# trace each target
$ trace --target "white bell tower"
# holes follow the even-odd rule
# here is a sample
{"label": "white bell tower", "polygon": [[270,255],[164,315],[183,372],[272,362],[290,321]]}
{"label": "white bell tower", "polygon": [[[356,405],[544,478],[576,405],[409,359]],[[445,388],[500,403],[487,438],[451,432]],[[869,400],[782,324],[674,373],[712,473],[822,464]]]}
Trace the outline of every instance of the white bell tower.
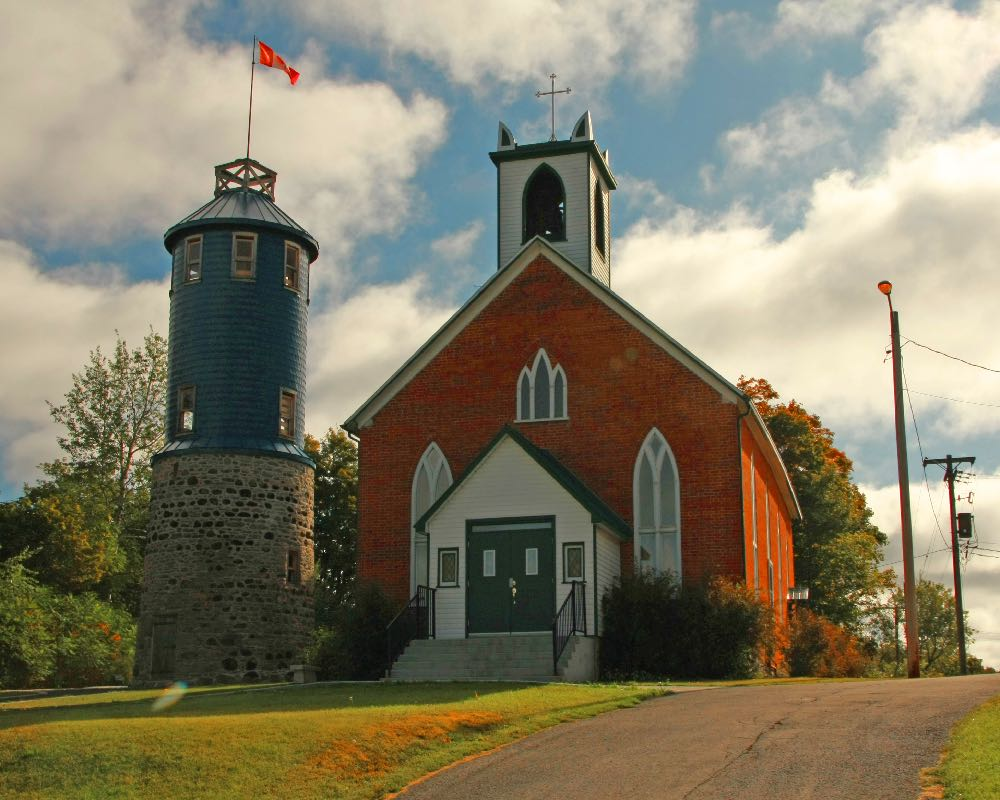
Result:
{"label": "white bell tower", "polygon": [[581,269],[610,286],[611,247],[610,226],[610,192],[616,188],[616,181],[610,169],[608,150],[600,151],[594,139],[591,116],[588,110],[577,121],[568,140],[554,140],[540,144],[518,145],[511,131],[502,121],[499,125],[497,151],[489,153],[498,173],[498,269],[503,269],[534,236],[540,236]]}

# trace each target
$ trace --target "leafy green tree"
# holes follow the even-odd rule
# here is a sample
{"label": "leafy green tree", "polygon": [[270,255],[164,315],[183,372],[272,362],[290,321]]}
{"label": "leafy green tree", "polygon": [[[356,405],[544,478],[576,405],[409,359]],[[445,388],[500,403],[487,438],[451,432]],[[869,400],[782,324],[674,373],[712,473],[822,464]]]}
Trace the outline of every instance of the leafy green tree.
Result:
{"label": "leafy green tree", "polygon": [[[956,609],[955,600],[951,590],[941,583],[920,579],[916,588],[918,610],[921,675],[957,675],[960,671]],[[879,654],[883,673],[894,674],[896,641],[899,632],[895,629],[892,611],[892,603],[900,610],[899,618],[902,625],[902,610],[905,606],[902,588],[895,587],[888,609],[875,621],[881,646]],[[965,612],[966,648],[974,642],[975,631],[968,623],[968,612]],[[981,661],[970,655],[967,659],[972,668],[981,667]],[[901,655],[905,662],[905,645],[900,644]]]}
{"label": "leafy green tree", "polygon": [[70,473],[92,477],[91,489],[102,491],[104,504],[111,509],[113,522],[121,529],[129,515],[129,505],[148,487],[151,457],[162,443],[166,384],[166,366],[167,346],[164,338],[150,330],[140,347],[131,350],[119,334],[112,357],[105,356],[99,347],[91,352],[89,361],[82,372],[72,374],[73,385],[60,406],[50,405],[50,412],[54,420],[64,426],[66,433],[57,440],[67,457],[42,467],[52,478],[58,480]]}
{"label": "leafy green tree", "polygon": [[738,386],[749,395],[767,425],[788,470],[803,512],[803,519],[793,525],[796,584],[810,587],[810,609],[835,623],[859,632],[867,612],[878,605],[879,594],[894,585],[894,573],[879,569],[886,538],[871,521],[872,512],[864,495],[852,480],[853,464],[844,452],[834,446],[834,434],[795,400],[783,403],[774,388],[764,379],[741,377]]}
{"label": "leafy green tree", "polygon": [[321,439],[306,435],[305,449],[316,463],[314,532],[317,566],[316,606],[318,625],[330,625],[336,611],[352,601],[356,572],[357,531],[358,454],[356,445],[343,430],[330,428]]}
{"label": "leafy green tree", "polygon": [[56,637],[51,624],[51,591],[37,582],[24,564],[25,554],[0,562],[0,687],[13,688],[29,687],[43,684],[54,673],[57,653]]}

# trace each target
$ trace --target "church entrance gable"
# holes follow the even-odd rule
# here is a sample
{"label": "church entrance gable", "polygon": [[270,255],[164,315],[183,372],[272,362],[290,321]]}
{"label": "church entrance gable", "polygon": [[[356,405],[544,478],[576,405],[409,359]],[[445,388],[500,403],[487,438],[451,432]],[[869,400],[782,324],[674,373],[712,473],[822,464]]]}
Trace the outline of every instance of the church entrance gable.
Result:
{"label": "church entrance gable", "polygon": [[498,520],[476,520],[467,522],[466,550],[467,554],[467,628],[469,634],[505,634],[544,631],[549,629],[555,612],[556,572],[554,518],[517,518]]}

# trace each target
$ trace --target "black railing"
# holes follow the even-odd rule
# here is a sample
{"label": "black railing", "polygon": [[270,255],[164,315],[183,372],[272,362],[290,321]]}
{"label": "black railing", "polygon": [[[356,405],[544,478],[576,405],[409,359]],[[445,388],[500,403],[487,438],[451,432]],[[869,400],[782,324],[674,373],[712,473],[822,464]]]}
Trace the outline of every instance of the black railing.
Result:
{"label": "black railing", "polygon": [[435,638],[435,589],[425,586],[418,586],[415,594],[386,627],[387,643],[386,677],[391,674],[392,665],[414,639],[422,639]]}
{"label": "black railing", "polygon": [[585,582],[575,581],[571,584],[569,594],[557,613],[552,624],[553,648],[553,674],[558,674],[558,662],[571,636],[577,633],[582,633],[586,636],[586,599]]}

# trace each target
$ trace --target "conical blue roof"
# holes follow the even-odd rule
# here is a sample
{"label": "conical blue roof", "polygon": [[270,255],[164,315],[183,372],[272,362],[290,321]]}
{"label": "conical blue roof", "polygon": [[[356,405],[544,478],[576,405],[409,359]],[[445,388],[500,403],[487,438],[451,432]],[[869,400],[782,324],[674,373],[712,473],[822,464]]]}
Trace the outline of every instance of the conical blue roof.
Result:
{"label": "conical blue roof", "polygon": [[310,263],[318,256],[318,243],[311,235],[262,192],[251,189],[238,188],[223,191],[211,200],[167,230],[164,236],[164,245],[168,251],[172,251],[174,240],[192,229],[213,226],[231,226],[235,223],[248,223],[253,227],[274,227],[293,232],[308,247]]}

